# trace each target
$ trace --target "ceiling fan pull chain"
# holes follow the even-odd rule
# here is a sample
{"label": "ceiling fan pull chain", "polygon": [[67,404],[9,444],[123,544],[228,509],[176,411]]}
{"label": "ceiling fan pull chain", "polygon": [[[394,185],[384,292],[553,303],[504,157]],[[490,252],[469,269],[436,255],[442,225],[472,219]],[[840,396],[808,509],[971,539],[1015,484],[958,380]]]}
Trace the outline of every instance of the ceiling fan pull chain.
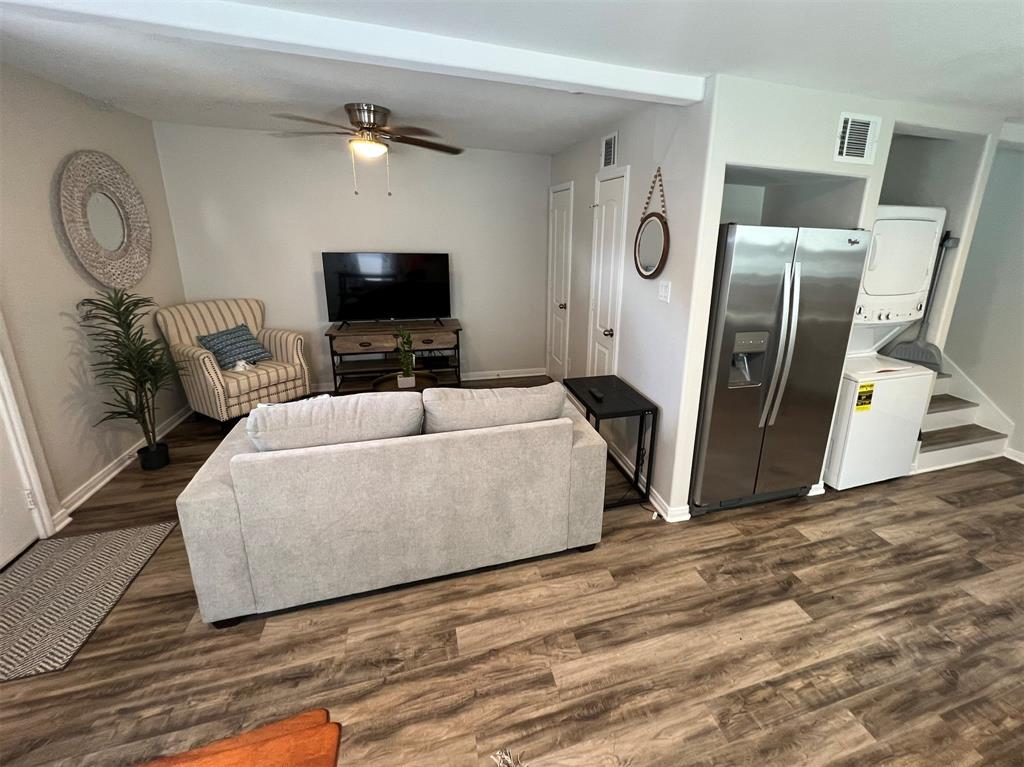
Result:
{"label": "ceiling fan pull chain", "polygon": [[385,155],[386,170],[386,174],[387,196],[391,198],[392,194],[390,184],[390,152],[386,152]]}
{"label": "ceiling fan pull chain", "polygon": [[359,196],[358,186],[356,166],[355,156],[354,152],[350,146],[349,150],[352,167],[353,179],[354,195]]}

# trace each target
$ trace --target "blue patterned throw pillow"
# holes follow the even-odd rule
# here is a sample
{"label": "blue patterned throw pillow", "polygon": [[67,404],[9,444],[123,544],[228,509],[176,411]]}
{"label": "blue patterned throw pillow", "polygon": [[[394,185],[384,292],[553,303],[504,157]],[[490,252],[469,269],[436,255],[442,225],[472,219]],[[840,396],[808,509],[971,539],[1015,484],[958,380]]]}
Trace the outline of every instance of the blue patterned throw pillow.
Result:
{"label": "blue patterned throw pillow", "polygon": [[241,324],[233,328],[203,336],[197,338],[199,344],[214,354],[219,365],[223,369],[230,369],[239,359],[251,363],[269,359],[273,356],[255,337],[247,325]]}

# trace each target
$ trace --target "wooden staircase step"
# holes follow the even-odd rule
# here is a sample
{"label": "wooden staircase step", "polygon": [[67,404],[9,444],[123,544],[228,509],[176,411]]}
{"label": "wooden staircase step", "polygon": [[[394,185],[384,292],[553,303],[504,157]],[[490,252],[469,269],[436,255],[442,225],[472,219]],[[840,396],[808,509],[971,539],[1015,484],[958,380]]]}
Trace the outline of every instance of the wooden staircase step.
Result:
{"label": "wooden staircase step", "polygon": [[927,412],[929,414],[947,412],[977,407],[977,403],[949,394],[937,394],[932,396],[929,405]]}
{"label": "wooden staircase step", "polygon": [[937,374],[933,387],[933,394],[943,394],[948,393],[952,383],[952,374],[941,372]]}
{"label": "wooden staircase step", "polygon": [[1004,439],[1006,435],[975,424],[972,424],[922,432],[920,453],[925,453],[995,440]]}

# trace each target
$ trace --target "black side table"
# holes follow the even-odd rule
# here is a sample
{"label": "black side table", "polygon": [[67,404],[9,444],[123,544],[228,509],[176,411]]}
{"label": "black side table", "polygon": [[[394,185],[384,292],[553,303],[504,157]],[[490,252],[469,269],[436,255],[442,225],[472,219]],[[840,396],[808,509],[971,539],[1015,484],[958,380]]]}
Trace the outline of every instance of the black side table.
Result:
{"label": "black side table", "polygon": [[[631,487],[642,496],[638,499],[622,500],[605,505],[605,509],[649,501],[653,474],[658,416],[658,406],[615,375],[570,378],[564,379],[562,384],[585,409],[588,420],[594,418],[593,426],[599,433],[601,421],[606,419],[639,416],[639,424],[635,459],[632,477],[613,455],[609,454],[612,461],[622,474],[633,482]],[[650,452],[644,448],[647,421],[650,416]],[[641,487],[640,476],[645,457],[647,465],[645,486]]]}

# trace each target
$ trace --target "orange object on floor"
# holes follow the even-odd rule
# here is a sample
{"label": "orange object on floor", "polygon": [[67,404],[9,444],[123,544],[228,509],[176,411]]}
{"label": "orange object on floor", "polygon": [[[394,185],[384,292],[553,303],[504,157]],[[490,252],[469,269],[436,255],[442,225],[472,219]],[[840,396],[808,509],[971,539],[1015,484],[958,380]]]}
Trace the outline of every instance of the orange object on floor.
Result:
{"label": "orange object on floor", "polygon": [[340,739],[341,724],[328,722],[329,713],[324,709],[314,709],[233,737],[218,741],[185,753],[156,759],[143,767],[335,767]]}

